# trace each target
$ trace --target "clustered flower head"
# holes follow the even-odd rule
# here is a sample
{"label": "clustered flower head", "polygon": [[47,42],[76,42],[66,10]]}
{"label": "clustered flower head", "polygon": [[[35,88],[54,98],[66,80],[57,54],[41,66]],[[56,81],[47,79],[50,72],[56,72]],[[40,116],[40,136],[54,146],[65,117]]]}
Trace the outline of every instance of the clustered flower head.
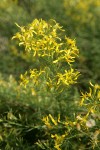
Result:
{"label": "clustered flower head", "polygon": [[[45,86],[53,87],[54,86],[58,86],[54,88],[56,89],[61,88],[63,85],[68,86],[77,82],[77,79],[79,75],[79,72],[74,70],[72,67],[72,63],[74,62],[76,57],[78,56],[79,52],[78,48],[76,46],[75,40],[73,40],[65,36],[63,36],[64,32],[64,31],[60,25],[54,20],[50,20],[47,22],[41,19],[40,20],[36,19],[33,22],[27,26],[23,27],[20,27],[17,23],[17,25],[20,29],[20,32],[16,33],[13,39],[15,38],[19,40],[19,45],[22,46],[22,44],[25,48],[25,51],[29,52],[33,57],[34,61],[38,61],[39,65],[39,69],[35,68],[29,72],[29,77],[27,77],[26,73],[23,75],[21,75],[21,84],[22,84],[26,87],[27,84],[29,84],[29,81],[38,83],[38,82],[40,79],[43,72],[45,72],[45,76],[46,84]],[[63,63],[65,63],[65,66],[67,67],[64,67]],[[46,70],[50,70],[49,72]]]}
{"label": "clustered flower head", "polygon": [[[65,40],[63,41],[62,42],[61,37],[59,33],[64,32],[64,31],[61,26],[57,23],[56,22],[55,20],[50,20],[47,24],[47,22],[41,19],[40,20],[36,19],[32,22],[32,23],[25,27],[20,27],[17,23],[17,25],[20,29],[20,32],[19,32],[15,34],[17,35],[13,36],[13,40],[15,38],[19,39],[19,45],[24,45],[26,51],[31,51],[33,52],[33,56],[46,57],[44,56],[52,57],[54,63],[56,63],[58,61],[65,61],[69,63],[74,62],[75,57],[77,56],[79,52],[75,44],[75,40],[73,40],[69,38],[65,37]],[[56,61],[55,59],[56,57]]]}

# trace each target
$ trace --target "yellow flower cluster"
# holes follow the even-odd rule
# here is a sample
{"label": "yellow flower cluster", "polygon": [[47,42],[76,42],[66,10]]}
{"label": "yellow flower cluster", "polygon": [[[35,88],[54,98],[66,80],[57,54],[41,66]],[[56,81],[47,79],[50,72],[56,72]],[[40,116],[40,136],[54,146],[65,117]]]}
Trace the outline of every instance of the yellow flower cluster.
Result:
{"label": "yellow flower cluster", "polygon": [[[48,128],[52,138],[54,139],[54,148],[58,150],[61,150],[61,146],[63,145],[64,140],[72,138],[76,136],[77,138],[78,136],[81,137],[83,133],[83,135],[85,135],[89,134],[88,137],[90,134],[91,141],[93,145],[91,146],[95,147],[98,143],[98,138],[100,134],[100,129],[99,131],[97,127],[95,131],[94,129],[94,134],[91,138],[91,133],[93,134],[93,132],[91,132],[91,127],[92,128],[96,126],[96,122],[99,118],[100,120],[99,113],[99,105],[98,105],[100,102],[100,86],[96,84],[97,85],[94,85],[90,83],[91,84],[91,88],[88,89],[90,89],[89,92],[83,93],[82,93],[80,105],[84,108],[83,111],[85,112],[80,112],[80,114],[78,115],[76,115],[75,119],[72,121],[71,121],[66,117],[65,116],[65,121],[61,121],[60,114],[59,114],[57,119],[54,119],[52,115],[49,114],[49,116],[44,117],[42,121],[43,121],[47,128]],[[71,135],[71,131],[74,131],[72,130],[76,130],[77,134],[72,136]],[[61,127],[63,132],[60,133],[59,129],[61,129]],[[54,133],[53,129],[55,129],[55,132],[57,133]],[[53,134],[52,132],[53,130]]]}
{"label": "yellow flower cluster", "polygon": [[54,148],[58,149],[56,150],[61,150],[61,148],[60,147],[65,137],[65,133],[64,135],[60,135],[54,134],[56,135],[51,135],[51,139],[52,138],[56,139],[54,141],[55,143]]}
{"label": "yellow flower cluster", "polygon": [[[57,21],[52,20],[48,21],[51,23],[48,23],[42,19],[40,20],[35,19],[33,22],[26,27],[21,27],[17,24],[21,31],[17,33],[16,34],[13,38],[13,39],[16,38],[20,40],[19,45],[24,45],[26,51],[31,51],[33,52],[33,56],[43,57],[47,56],[52,58],[54,64],[55,63],[59,61],[65,61],[69,63],[74,62],[75,57],[77,56],[79,52],[75,44],[75,40],[71,40],[71,39],[65,37],[65,41],[64,42],[62,41],[60,36],[59,35],[59,31],[64,31],[61,26],[57,23],[55,22]],[[55,58],[56,56],[56,60]]]}
{"label": "yellow flower cluster", "polygon": [[[17,38],[19,41],[19,45],[23,45],[27,53],[28,51],[30,55],[32,55],[34,62],[38,62],[39,66],[38,69],[34,69],[29,71],[29,73],[26,72],[24,75],[21,75],[21,84],[22,84],[26,87],[27,84],[33,83],[33,85],[38,85],[43,83],[44,82],[45,86],[47,86],[51,88],[54,86],[54,88],[58,90],[60,86],[62,90],[65,88],[63,85],[68,86],[73,84],[77,82],[77,79],[79,75],[79,72],[74,70],[72,67],[72,63],[74,62],[76,57],[78,56],[79,52],[78,48],[76,46],[76,41],[64,36],[64,38],[62,32],[64,31],[60,25],[53,20],[51,20],[47,22],[41,19],[40,20],[36,19],[32,22],[32,23],[25,27],[20,27],[18,24],[16,25],[20,28],[20,32],[16,33],[16,35],[12,39]],[[41,76],[44,72],[44,77],[43,79]],[[63,63],[65,63],[65,69]],[[42,78],[42,80],[42,81],[39,79]],[[44,81],[43,80],[44,79],[45,79],[45,81]]]}
{"label": "yellow flower cluster", "polygon": [[95,113],[96,110],[97,112],[97,108],[99,101],[100,103],[100,86],[96,84],[97,85],[94,85],[91,83],[90,82],[91,88],[89,88],[89,92],[84,92],[86,93],[81,92],[82,95],[81,98],[80,106],[87,106],[89,114],[90,113]]}
{"label": "yellow flower cluster", "polygon": [[[24,75],[21,74],[20,77],[21,81],[20,85],[24,85],[26,87],[30,80],[31,80],[32,83],[36,85],[40,84],[39,83],[39,78],[45,71],[40,70],[39,72],[37,69],[30,69],[29,73],[26,71]],[[29,75],[28,76],[28,74],[29,74]]]}
{"label": "yellow flower cluster", "polygon": [[[42,120],[49,129],[51,129],[55,127],[53,126],[58,126],[58,125],[60,122],[60,114],[58,115],[58,119],[56,120],[53,118],[51,114],[49,114],[49,115],[45,117],[44,116]],[[58,150],[62,150],[61,149],[60,147],[66,135],[66,133],[62,134],[64,135],[52,134],[51,133],[51,138],[55,139],[54,140],[54,148]]]}
{"label": "yellow flower cluster", "polygon": [[[54,126],[55,124],[55,127],[58,123],[52,116],[50,113],[49,115],[45,117],[44,116],[42,120],[48,128],[52,128],[52,126],[51,124],[52,122]],[[51,121],[51,122],[50,124],[50,119]]]}
{"label": "yellow flower cluster", "polygon": [[60,74],[62,73],[57,73],[58,81],[57,83],[58,87],[63,84],[63,85],[67,85],[68,86],[77,82],[77,79],[79,75],[79,73],[77,70],[75,73],[74,69],[70,68],[72,69],[67,71],[66,69],[65,72],[66,73]]}
{"label": "yellow flower cluster", "polygon": [[19,45],[23,45],[25,46],[25,50],[27,51],[31,51],[32,49],[33,53],[33,56],[38,56],[36,55],[44,57],[45,56],[51,56],[51,53],[55,52],[55,49],[56,51],[59,47],[61,45],[56,42],[62,40],[58,37],[57,32],[58,30],[62,30],[62,26],[61,28],[58,23],[57,23],[53,20],[49,21],[51,22],[51,24],[41,19],[40,20],[36,19],[33,22],[26,27],[21,27],[18,25],[16,25],[20,28],[21,32],[19,34],[19,32],[12,38],[18,38],[20,42],[19,41]]}

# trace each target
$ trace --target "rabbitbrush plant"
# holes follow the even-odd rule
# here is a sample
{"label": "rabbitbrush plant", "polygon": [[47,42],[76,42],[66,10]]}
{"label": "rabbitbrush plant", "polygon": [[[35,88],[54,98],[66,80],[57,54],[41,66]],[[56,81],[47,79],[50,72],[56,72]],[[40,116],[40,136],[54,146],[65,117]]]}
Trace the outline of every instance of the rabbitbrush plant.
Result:
{"label": "rabbitbrush plant", "polygon": [[[33,96],[32,101],[38,103],[40,108],[42,104],[44,109],[49,110],[39,117],[42,121],[40,125],[42,130],[44,130],[44,134],[45,138],[37,140],[36,144],[42,149],[47,149],[51,150],[58,149],[56,150],[79,149],[99,149],[99,132],[100,134],[99,125],[99,114],[100,92],[100,85],[91,85],[90,91],[85,93],[85,95],[82,91],[81,101],[77,105],[72,101],[70,101],[73,97],[74,94],[73,85],[77,83],[77,79],[80,74],[78,70],[74,69],[73,64],[75,62],[75,58],[78,56],[79,52],[78,47],[77,49],[75,41],[65,36],[64,35],[64,31],[60,25],[56,21],[51,19],[47,22],[41,19],[36,19],[30,24],[22,27],[17,24],[21,32],[16,33],[13,39],[19,39],[19,46],[25,47],[25,52],[27,56],[31,55],[32,62],[34,65],[34,67],[27,71],[22,75],[21,73],[20,80],[21,78],[20,84],[25,92],[28,88]],[[74,103],[73,106],[76,110],[75,112],[71,112],[72,109],[70,103]],[[69,90],[73,91],[71,95],[69,95]]]}

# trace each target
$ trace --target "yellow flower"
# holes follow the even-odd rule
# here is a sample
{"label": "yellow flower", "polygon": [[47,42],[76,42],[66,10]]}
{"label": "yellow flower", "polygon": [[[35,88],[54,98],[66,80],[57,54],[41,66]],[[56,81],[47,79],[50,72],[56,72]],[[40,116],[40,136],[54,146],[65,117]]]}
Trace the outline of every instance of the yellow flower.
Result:
{"label": "yellow flower", "polygon": [[66,135],[64,134],[65,135],[60,135],[54,134],[56,135],[51,135],[52,138],[54,138],[55,145],[54,146],[57,150],[61,150],[61,148],[60,147]]}
{"label": "yellow flower", "polygon": [[42,120],[48,128],[52,128],[51,124],[49,122],[49,117],[47,115],[45,118],[44,116]]}
{"label": "yellow flower", "polygon": [[57,121],[53,118],[51,114],[49,114],[49,117],[54,124],[55,125],[57,125]]}

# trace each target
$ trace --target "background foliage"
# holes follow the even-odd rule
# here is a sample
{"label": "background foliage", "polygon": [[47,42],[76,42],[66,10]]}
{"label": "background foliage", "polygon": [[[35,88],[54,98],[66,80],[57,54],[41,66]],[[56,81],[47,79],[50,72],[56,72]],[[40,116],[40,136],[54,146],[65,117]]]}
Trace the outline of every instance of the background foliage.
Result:
{"label": "background foliage", "polygon": [[[1,0],[0,5],[0,119],[0,148],[10,150],[17,149],[24,149],[28,150],[35,149],[66,149],[95,149],[99,150],[99,130],[100,122],[99,124],[100,91],[99,93],[100,87],[96,83],[100,84],[100,61],[99,63],[100,55],[100,43],[99,45],[100,37],[100,0],[83,0],[85,1],[77,0],[53,0],[49,1],[45,0]],[[60,101],[55,101],[55,97],[51,102],[51,97],[46,97],[47,91],[43,92],[43,85],[40,87],[38,87],[40,97],[35,96],[35,92],[31,85],[26,89],[19,85],[20,78],[20,74],[24,74],[26,70],[35,68],[39,68],[39,62],[33,59],[32,55],[26,51],[24,51],[24,46],[18,47],[18,41],[11,40],[12,36],[18,31],[18,27],[14,24],[16,23],[20,26],[25,26],[33,21],[36,17],[38,19],[42,18],[48,22],[50,19],[54,19],[62,26],[65,31],[66,36],[76,40],[76,44],[79,50],[79,57],[76,58],[76,62],[74,64],[74,68],[78,70],[81,74],[79,77],[77,85],[70,86],[61,98],[60,96],[56,99]],[[91,84],[91,90],[88,88],[90,80],[93,84]],[[47,62],[42,60],[43,66],[47,65]],[[43,101],[36,101],[39,100],[42,95]],[[48,123],[52,127],[50,128],[46,127]],[[64,40],[63,32],[60,36]],[[66,121],[67,120],[68,125],[66,128]],[[86,128],[89,124],[91,127]],[[83,91],[87,90],[87,93],[83,92]],[[80,94],[82,91],[81,97],[80,99]],[[63,68],[65,65],[63,63]],[[60,121],[58,113],[60,116]]]}

